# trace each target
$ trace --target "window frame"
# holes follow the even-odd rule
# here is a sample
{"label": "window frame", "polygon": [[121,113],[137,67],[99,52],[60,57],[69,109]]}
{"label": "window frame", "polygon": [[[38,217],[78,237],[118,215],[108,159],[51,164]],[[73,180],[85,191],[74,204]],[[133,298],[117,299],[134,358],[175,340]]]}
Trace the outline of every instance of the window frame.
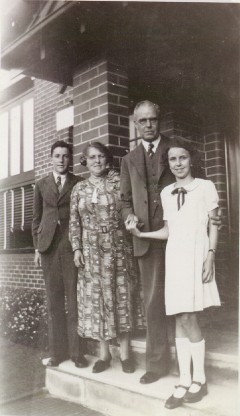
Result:
{"label": "window frame", "polygon": [[[34,88],[31,88],[14,98],[10,100],[5,104],[0,106],[0,113],[8,112],[8,124],[9,128],[8,139],[8,177],[0,179],[0,191],[5,189],[27,184],[30,181],[34,181],[34,167],[30,170],[25,172],[23,171],[24,161],[24,153],[23,144],[24,140],[23,135],[23,103],[29,99],[33,99],[33,119],[34,117]],[[20,167],[20,173],[13,175],[10,174],[11,168],[10,139],[10,115],[12,108],[17,107],[15,106],[20,105]],[[33,132],[33,147],[34,145],[34,130]],[[33,126],[34,124],[34,118],[33,120]],[[35,157],[33,153],[33,158]],[[34,159],[33,160],[34,165]]]}

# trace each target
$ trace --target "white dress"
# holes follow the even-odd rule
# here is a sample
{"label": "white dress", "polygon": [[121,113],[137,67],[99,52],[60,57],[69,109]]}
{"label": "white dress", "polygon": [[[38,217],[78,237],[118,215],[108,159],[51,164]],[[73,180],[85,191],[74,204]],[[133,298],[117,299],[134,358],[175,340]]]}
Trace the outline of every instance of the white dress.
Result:
{"label": "white dress", "polygon": [[212,181],[195,178],[192,182],[185,186],[187,193],[185,196],[185,202],[178,211],[177,201],[178,195],[170,193],[174,190],[174,184],[165,187],[161,193],[162,202],[164,213],[164,220],[168,220],[169,234],[166,250],[165,302],[167,315],[171,315],[186,312],[200,311],[207,307],[220,305],[220,301],[215,279],[208,283],[203,284],[202,279],[202,273],[204,260],[206,259],[209,247],[209,242],[207,230],[208,224],[208,212],[218,207],[218,195],[215,187]]}

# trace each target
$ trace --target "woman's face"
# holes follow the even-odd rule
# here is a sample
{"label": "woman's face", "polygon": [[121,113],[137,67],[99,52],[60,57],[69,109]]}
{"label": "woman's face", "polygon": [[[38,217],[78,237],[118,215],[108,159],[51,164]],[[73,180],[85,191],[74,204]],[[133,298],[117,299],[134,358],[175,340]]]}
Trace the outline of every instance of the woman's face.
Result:
{"label": "woman's face", "polygon": [[169,149],[168,154],[168,158],[169,166],[171,171],[177,179],[184,179],[188,177],[191,177],[191,158],[189,153],[186,149],[174,147]]}
{"label": "woman's face", "polygon": [[91,147],[88,149],[87,158],[87,166],[89,170],[90,174],[96,177],[100,177],[105,174],[106,169],[107,165],[107,159],[104,153],[97,149],[98,148]]}

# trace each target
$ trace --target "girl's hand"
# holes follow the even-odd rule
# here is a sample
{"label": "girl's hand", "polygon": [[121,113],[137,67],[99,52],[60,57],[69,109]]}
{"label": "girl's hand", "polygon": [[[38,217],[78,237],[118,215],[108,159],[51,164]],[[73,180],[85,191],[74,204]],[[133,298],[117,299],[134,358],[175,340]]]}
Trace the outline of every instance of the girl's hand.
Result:
{"label": "girl's hand", "polygon": [[214,273],[214,254],[209,252],[207,257],[203,265],[203,269],[202,278],[203,283],[208,283],[212,281]]}
{"label": "girl's hand", "polygon": [[77,250],[75,250],[74,255],[74,261],[75,265],[77,268],[82,267],[84,267],[85,263],[83,254],[81,250],[79,249]]}
{"label": "girl's hand", "polygon": [[137,227],[138,222],[139,221],[133,218],[131,220],[125,221],[126,230],[130,231],[132,234],[133,235],[137,237],[141,237],[141,233]]}

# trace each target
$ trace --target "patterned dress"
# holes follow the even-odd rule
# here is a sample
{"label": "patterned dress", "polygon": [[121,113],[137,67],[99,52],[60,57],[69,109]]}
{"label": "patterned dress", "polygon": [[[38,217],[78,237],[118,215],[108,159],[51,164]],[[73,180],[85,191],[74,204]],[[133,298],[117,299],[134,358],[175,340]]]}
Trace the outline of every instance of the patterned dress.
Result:
{"label": "patterned dress", "polygon": [[73,250],[81,249],[84,255],[85,267],[78,270],[79,282],[78,321],[78,332],[80,336],[95,339],[109,340],[117,337],[119,333],[131,331],[135,323],[138,329],[143,328],[144,321],[143,314],[143,302],[141,296],[140,284],[137,276],[136,265],[133,255],[132,242],[131,236],[125,230],[120,211],[120,180],[119,175],[112,171],[107,176],[96,179],[90,178],[78,183],[73,189],[71,199],[70,226],[70,239]]}

